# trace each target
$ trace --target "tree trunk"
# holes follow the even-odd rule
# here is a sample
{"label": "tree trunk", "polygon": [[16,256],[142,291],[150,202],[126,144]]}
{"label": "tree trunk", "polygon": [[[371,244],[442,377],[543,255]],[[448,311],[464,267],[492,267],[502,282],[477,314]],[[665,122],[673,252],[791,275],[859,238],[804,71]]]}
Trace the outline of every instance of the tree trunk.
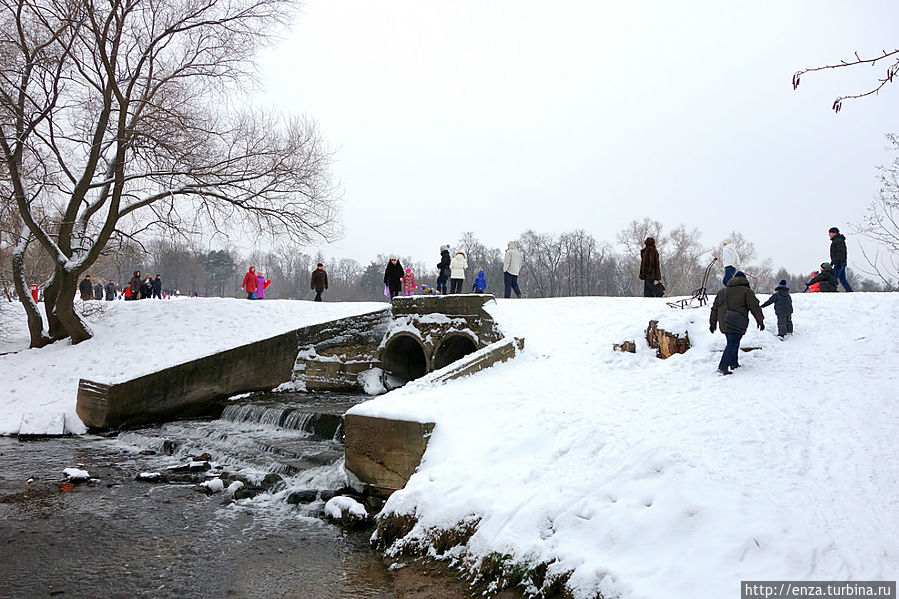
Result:
{"label": "tree trunk", "polygon": [[77,284],[77,276],[60,269],[61,276],[57,276],[59,287],[55,305],[55,313],[64,332],[64,337],[70,337],[73,345],[89,339],[94,335],[74,309],[74,300]]}
{"label": "tree trunk", "polygon": [[57,267],[56,271],[44,291],[45,310],[47,318],[50,340],[57,341],[66,338],[68,335],[58,316],[56,307],[58,298],[60,291],[60,276],[61,268]]}
{"label": "tree trunk", "polygon": [[51,340],[44,329],[42,317],[26,283],[24,273],[24,255],[26,244],[22,243],[13,251],[12,264],[14,285],[20,301],[25,309],[30,337],[30,348],[38,348],[46,346]]}

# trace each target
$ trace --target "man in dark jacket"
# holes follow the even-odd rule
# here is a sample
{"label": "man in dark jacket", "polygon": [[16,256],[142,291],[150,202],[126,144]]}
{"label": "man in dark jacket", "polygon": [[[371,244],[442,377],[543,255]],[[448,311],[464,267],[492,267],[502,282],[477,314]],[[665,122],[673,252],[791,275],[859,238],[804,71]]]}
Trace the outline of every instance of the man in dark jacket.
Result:
{"label": "man in dark jacket", "polygon": [[731,370],[739,368],[738,357],[740,341],[748,328],[750,311],[754,317],[760,330],[764,330],[764,317],[757,298],[751,289],[744,273],[739,270],[717,294],[712,304],[710,314],[710,332],[714,333],[718,326],[727,339],[727,343],[718,367],[718,372],[723,375],[732,374]]}
{"label": "man in dark jacket", "polygon": [[162,284],[161,277],[158,273],[151,283],[152,291],[152,298],[162,299]]}
{"label": "man in dark jacket", "polygon": [[397,257],[391,257],[385,269],[384,282],[388,288],[391,299],[399,294],[402,290],[402,282],[401,280],[405,273],[403,268]]}
{"label": "man in dark jacket", "polygon": [[847,265],[847,249],[845,241],[845,236],[840,233],[838,227],[832,227],[828,230],[831,241],[830,253],[832,266],[834,271],[834,275],[848,293],[853,291],[848,281],[845,273]]}
{"label": "man in dark jacket", "polygon": [[782,338],[787,334],[793,334],[793,327],[791,317],[793,310],[792,301],[786,281],[787,280],[781,280],[775,289],[775,291],[766,302],[762,303],[760,307],[763,308],[773,303],[778,325],[778,336]]}
{"label": "man in dark jacket", "polygon": [[101,280],[97,280],[94,285],[93,292],[93,298],[96,300],[102,300],[104,295],[103,292],[103,284]]}
{"label": "man in dark jacket", "polygon": [[810,286],[816,283],[820,283],[819,287],[821,292],[836,292],[838,289],[838,281],[830,264],[825,262],[821,264],[821,272],[806,283],[806,292]]}
{"label": "man in dark jacket", "polygon": [[115,300],[117,291],[115,283],[113,280],[109,280],[109,282],[105,286],[105,297],[106,301],[111,301]]}
{"label": "man in dark jacket", "polygon": [[437,264],[438,276],[436,283],[436,289],[443,295],[447,295],[447,281],[449,280],[451,273],[450,264],[451,260],[448,245],[440,246],[441,261]]}
{"label": "man in dark jacket", "polygon": [[84,279],[79,283],[79,289],[81,296],[82,301],[92,300],[93,296],[93,288],[91,280],[89,275],[85,275]]}
{"label": "man in dark jacket", "polygon": [[661,284],[660,261],[654,237],[647,237],[645,241],[645,246],[641,251],[641,260],[639,272],[639,279],[644,281],[644,297],[661,297],[662,291],[659,287]]}
{"label": "man in dark jacket", "polygon": [[316,291],[316,295],[314,301],[318,302],[322,302],[322,294],[324,290],[328,289],[328,279],[322,263],[318,263],[316,269],[312,272],[310,288]]}

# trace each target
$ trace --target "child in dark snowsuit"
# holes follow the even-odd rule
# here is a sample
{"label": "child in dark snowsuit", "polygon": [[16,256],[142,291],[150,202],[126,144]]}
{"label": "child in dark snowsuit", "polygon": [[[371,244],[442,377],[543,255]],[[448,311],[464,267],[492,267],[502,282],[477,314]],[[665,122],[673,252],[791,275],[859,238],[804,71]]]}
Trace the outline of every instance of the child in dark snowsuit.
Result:
{"label": "child in dark snowsuit", "polygon": [[778,336],[782,338],[787,334],[793,334],[793,327],[791,317],[793,311],[792,302],[786,280],[781,280],[775,289],[775,293],[765,302],[760,306],[763,308],[773,303],[775,308],[775,313],[777,317],[778,329]]}
{"label": "child in dark snowsuit", "polygon": [[479,270],[478,274],[473,283],[472,291],[476,293],[484,293],[487,285],[484,270]]}

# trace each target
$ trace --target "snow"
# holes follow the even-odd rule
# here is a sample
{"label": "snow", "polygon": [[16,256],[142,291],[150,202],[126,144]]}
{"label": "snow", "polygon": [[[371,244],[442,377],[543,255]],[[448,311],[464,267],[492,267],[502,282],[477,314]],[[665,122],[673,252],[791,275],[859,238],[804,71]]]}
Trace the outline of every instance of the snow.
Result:
{"label": "snow", "polygon": [[[727,378],[715,373],[725,337],[708,332],[708,309],[672,310],[660,299],[629,298],[501,299],[487,306],[507,336],[525,337],[525,348],[517,358],[461,379],[439,384],[431,376],[352,408],[355,413],[437,423],[420,467],[404,489],[391,495],[385,511],[415,514],[419,521],[409,540],[427,539],[427,531],[480,519],[459,563],[473,568],[479,558],[495,551],[526,565],[555,561],[552,570],[569,571],[576,598],[587,598],[599,591],[626,599],[734,596],[740,580],[894,580],[899,569],[899,462],[894,457],[899,408],[896,404],[899,294],[793,294],[795,336],[778,340],[773,308],[765,308],[767,331],[749,330],[742,345],[762,349],[739,354],[743,367]],[[382,309],[383,303],[338,304],[272,300],[183,299],[166,302],[112,302],[90,321],[97,337],[75,347],[64,343],[0,356],[0,432],[15,433],[24,414],[65,413],[67,428],[80,432],[74,406],[78,377],[110,383],[310,324]],[[688,333],[693,346],[687,353],[660,361],[646,345],[642,335],[650,318],[660,320],[660,329]],[[28,345],[24,326],[3,310],[3,352]],[[613,352],[613,343],[636,340],[637,354]]]}
{"label": "snow", "polygon": [[203,482],[198,485],[209,489],[213,493],[220,493],[225,489],[222,479],[217,477]]}
{"label": "snow", "polygon": [[352,517],[359,519],[366,519],[368,515],[364,506],[352,498],[344,496],[337,496],[332,498],[325,503],[324,510],[325,514],[334,519],[341,519],[346,512]]}
{"label": "snow", "polygon": [[82,481],[86,481],[90,479],[90,475],[89,472],[83,469],[71,467],[64,469],[63,474],[65,478],[71,482]]}
{"label": "snow", "polygon": [[[762,348],[739,354],[742,368],[727,378],[715,373],[725,337],[708,333],[708,309],[671,310],[663,300],[636,298],[574,298],[547,300],[501,300],[488,307],[507,336],[525,337],[525,349],[516,359],[448,384],[418,381],[350,409],[352,413],[437,423],[420,466],[404,489],[392,494],[384,513],[416,514],[419,523],[406,540],[428,540],[428,532],[477,517],[481,520],[466,549],[468,567],[475,568],[479,558],[496,551],[526,565],[556,561],[550,571],[574,571],[570,581],[576,597],[673,598],[732,596],[740,580],[813,579],[894,580],[899,567],[899,463],[895,458],[895,432],[899,427],[899,408],[896,404],[898,342],[893,324],[899,319],[899,294],[793,294],[795,336],[777,339],[773,308],[765,308],[767,331],[749,330],[741,346]],[[661,329],[688,333],[693,347],[685,354],[661,361],[646,344],[643,333],[650,319],[659,319]],[[613,343],[637,340],[637,354],[612,352]]]}
{"label": "snow", "polygon": [[[27,349],[29,341],[23,310],[19,304],[4,304],[0,316],[0,368],[0,378],[4,383],[0,393],[0,435],[18,433],[25,413],[63,413],[67,432],[79,434],[87,431],[75,412],[78,379],[83,378],[108,384],[127,380],[184,362],[314,324],[384,309],[387,304],[370,302],[340,303],[275,300],[252,301],[226,298],[183,298],[166,301],[92,301],[86,303],[87,318],[95,337],[74,346],[67,342],[59,342],[40,349]],[[31,430],[32,434],[55,432]]]}

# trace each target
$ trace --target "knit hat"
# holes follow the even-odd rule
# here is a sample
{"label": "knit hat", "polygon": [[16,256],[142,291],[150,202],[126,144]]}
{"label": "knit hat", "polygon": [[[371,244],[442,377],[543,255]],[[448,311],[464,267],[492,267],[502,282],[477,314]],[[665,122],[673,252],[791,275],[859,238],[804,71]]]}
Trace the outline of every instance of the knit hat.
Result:
{"label": "knit hat", "polygon": [[448,251],[450,246],[448,244],[446,245],[441,245],[440,247],[440,251]]}
{"label": "knit hat", "polygon": [[839,234],[840,232],[838,228],[836,227],[831,227],[828,232],[831,233]]}
{"label": "knit hat", "polygon": [[778,286],[782,287],[786,287],[787,285],[787,283],[785,279],[782,279],[778,284]]}
{"label": "knit hat", "polygon": [[737,271],[734,276],[735,277],[745,277],[745,273],[742,271]]}
{"label": "knit hat", "polygon": [[412,273],[411,268],[407,268],[405,269],[406,273]]}
{"label": "knit hat", "polygon": [[823,269],[828,269],[832,266],[830,264],[826,262],[822,262],[819,266]]}

